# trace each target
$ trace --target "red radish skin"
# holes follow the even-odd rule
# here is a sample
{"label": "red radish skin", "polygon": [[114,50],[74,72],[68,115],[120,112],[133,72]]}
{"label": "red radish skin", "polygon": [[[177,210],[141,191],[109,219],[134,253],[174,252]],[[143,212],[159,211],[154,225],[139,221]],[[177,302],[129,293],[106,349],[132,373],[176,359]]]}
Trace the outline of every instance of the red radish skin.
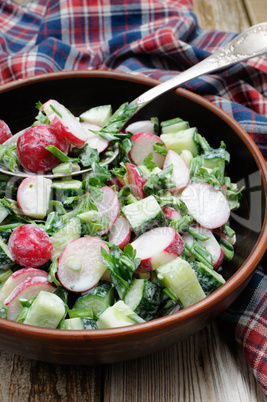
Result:
{"label": "red radish skin", "polygon": [[10,138],[12,137],[12,133],[9,127],[5,121],[1,120],[0,121],[0,144],[2,144]]}
{"label": "red radish skin", "polygon": [[170,188],[170,192],[177,192],[186,187],[189,182],[190,178],[189,170],[182,157],[174,151],[170,150],[169,150],[166,156],[164,163],[163,168],[165,168],[171,165],[173,165],[172,177],[172,181],[175,186],[174,188]]}
{"label": "red radish skin", "polygon": [[60,134],[72,144],[78,148],[82,148],[85,144],[87,139],[87,134],[78,119],[71,113],[61,104],[55,100],[51,99],[41,106],[46,114],[53,126],[58,130]]}
{"label": "red radish skin", "polygon": [[96,286],[102,276],[106,270],[106,267],[103,262],[101,254],[101,248],[104,248],[109,254],[109,249],[105,242],[98,238],[87,236],[89,237],[84,237],[71,241],[64,249],[58,258],[57,269],[57,275],[58,279],[64,288],[73,292],[85,292]]}
{"label": "red radish skin", "polygon": [[197,222],[203,227],[209,229],[213,229],[218,228],[225,224],[229,220],[230,214],[230,209],[229,204],[226,198],[221,191],[217,190],[211,185],[207,183],[192,183],[184,189],[181,195],[181,199],[186,205],[190,213]]}
{"label": "red radish skin", "polygon": [[3,303],[3,302],[12,292],[18,285],[26,279],[31,278],[37,276],[42,276],[46,278],[48,277],[48,276],[47,272],[37,268],[23,268],[14,272],[6,281],[0,290],[0,302]]}
{"label": "red radish skin", "polygon": [[46,277],[42,276],[36,276],[28,278],[21,282],[5,300],[4,303],[8,308],[7,315],[8,320],[16,321],[18,317],[21,310],[22,306],[19,300],[22,299],[26,299],[30,301],[33,297],[38,295],[41,290],[49,292],[52,292],[57,288],[49,282]]}
{"label": "red radish skin", "polygon": [[100,153],[104,151],[108,146],[110,142],[106,140],[93,132],[94,131],[99,131],[101,128],[101,126],[91,123],[85,122],[81,122],[82,127],[85,129],[87,136],[86,144],[88,144],[90,148],[96,149]]}
{"label": "red radish skin", "polygon": [[109,238],[109,242],[118,246],[119,246],[119,248],[123,250],[124,247],[130,242],[131,236],[131,229],[130,225],[128,221],[125,217],[121,216],[119,216],[112,227],[110,231]]}
{"label": "red radish skin", "polygon": [[19,207],[23,213],[27,216],[38,219],[43,219],[47,214],[49,207],[50,197],[50,193],[52,181],[40,175],[36,175],[25,178],[20,184],[17,191],[17,202]]}
{"label": "red radish skin", "polygon": [[136,251],[136,257],[141,259],[141,262],[139,266],[136,271],[138,273],[150,272],[158,267],[179,256],[183,252],[184,248],[184,243],[182,238],[175,229],[168,227],[159,227],[144,233],[131,243],[133,247]]}
{"label": "red radish skin", "polygon": [[65,154],[67,154],[69,149],[69,143],[65,138],[61,136],[56,128],[48,124],[41,124],[37,126],[30,127],[23,132],[19,137],[17,141],[17,155],[22,166],[28,171],[34,173],[46,173],[52,169],[61,161],[45,148],[49,145],[53,145],[60,149]]}
{"label": "red radish skin", "polygon": [[173,220],[178,220],[182,218],[182,214],[177,210],[171,207],[163,207],[162,210],[166,219]]}
{"label": "red radish skin", "polygon": [[116,194],[110,187],[106,186],[105,186],[101,188],[103,192],[102,200],[100,201],[94,201],[95,204],[98,209],[98,218],[100,218],[104,216],[107,216],[109,220],[109,224],[107,228],[104,229],[97,232],[100,236],[106,233],[110,230],[117,219],[119,214],[120,207],[119,200]]}
{"label": "red radish skin", "polygon": [[128,184],[131,188],[132,189],[132,193],[136,198],[141,199],[145,198],[146,194],[144,192],[143,187],[147,180],[147,178],[144,174],[142,175],[141,176],[136,166],[130,163],[126,162],[125,166],[127,170],[127,174],[126,179]]}
{"label": "red radish skin", "polygon": [[161,142],[160,138],[157,136],[147,132],[142,132],[132,135],[131,139],[135,142],[129,153],[130,158],[135,165],[142,165],[145,158],[149,153],[153,152],[153,157],[152,161],[155,162],[162,169],[165,157],[165,156],[155,152],[153,148],[154,144]]}
{"label": "red radish skin", "polygon": [[27,266],[35,268],[41,266],[51,259],[53,249],[53,245],[51,240],[47,234],[44,229],[41,228],[34,224],[23,224],[15,229],[12,233],[9,239],[8,246],[10,252],[14,260],[20,265],[25,267]]}
{"label": "red radish skin", "polygon": [[106,182],[107,186],[111,187],[114,186],[115,186],[116,191],[120,191],[120,189],[124,186],[120,183],[122,182],[116,177],[113,177],[112,179]]}

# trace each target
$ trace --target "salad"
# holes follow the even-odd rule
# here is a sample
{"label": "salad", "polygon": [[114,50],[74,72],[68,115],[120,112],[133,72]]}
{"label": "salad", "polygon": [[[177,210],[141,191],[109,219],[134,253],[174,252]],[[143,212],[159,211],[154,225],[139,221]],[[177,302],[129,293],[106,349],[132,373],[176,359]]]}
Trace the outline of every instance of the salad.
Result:
{"label": "salad", "polygon": [[[13,137],[5,121],[0,121],[0,165],[13,173],[22,168],[30,174],[24,178],[0,174],[0,317],[39,327],[80,330],[120,327],[141,323],[179,311],[201,300],[224,284],[225,280],[220,272],[223,262],[233,259],[236,234],[229,224],[230,210],[238,208],[241,192],[226,174],[226,167],[231,158],[223,142],[214,150],[196,128],[180,118],[159,122],[156,117],[132,123],[121,133],[120,128],[131,113],[131,104],[123,104],[113,115],[111,105],[104,105],[91,108],[77,117],[56,100],[51,99],[43,104],[37,102],[38,114],[32,125]],[[54,178],[47,178],[45,174],[53,172]],[[16,138],[16,142],[8,142],[8,138]],[[78,173],[89,167],[88,173]]]}

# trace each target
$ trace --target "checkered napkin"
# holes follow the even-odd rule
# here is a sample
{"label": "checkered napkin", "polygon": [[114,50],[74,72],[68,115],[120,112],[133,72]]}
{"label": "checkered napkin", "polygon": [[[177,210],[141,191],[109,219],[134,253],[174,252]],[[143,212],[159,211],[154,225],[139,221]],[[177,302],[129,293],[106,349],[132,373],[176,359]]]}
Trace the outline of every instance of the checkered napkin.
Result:
{"label": "checkered napkin", "polygon": [[[199,27],[195,16],[192,12],[192,0],[34,0],[21,6],[12,1],[0,1],[0,83],[53,71],[85,69],[114,70],[122,72],[139,74],[163,81],[186,69],[201,60],[233,38],[236,34],[204,30]],[[267,55],[229,67],[225,71],[204,76],[184,85],[189,90],[199,94],[217,105],[236,119],[256,142],[263,155],[267,156]],[[227,311],[222,318],[231,328],[264,392],[267,394],[267,285],[266,264],[262,262],[245,291]]]}

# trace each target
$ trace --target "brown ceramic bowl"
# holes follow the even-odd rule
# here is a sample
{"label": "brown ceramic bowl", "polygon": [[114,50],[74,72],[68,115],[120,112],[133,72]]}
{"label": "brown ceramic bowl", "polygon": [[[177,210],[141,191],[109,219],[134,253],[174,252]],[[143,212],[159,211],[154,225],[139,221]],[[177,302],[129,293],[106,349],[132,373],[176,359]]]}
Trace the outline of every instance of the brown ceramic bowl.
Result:
{"label": "brown ceramic bowl", "polygon": [[[196,126],[214,147],[218,147],[221,140],[224,140],[231,155],[231,162],[228,172],[232,180],[246,185],[240,209],[232,214],[232,227],[236,230],[237,236],[236,252],[233,261],[224,265],[224,275],[227,280],[223,286],[202,301],[173,315],[129,327],[103,330],[73,331],[45,329],[0,319],[0,347],[12,353],[34,359],[57,363],[86,364],[111,363],[141,357],[167,347],[199,330],[226,309],[237,297],[245,287],[264,253],[267,242],[267,214],[266,210],[267,192],[267,168],[264,160],[254,143],[240,126],[224,112],[201,97],[180,88],[162,96],[143,109],[136,118],[140,119],[156,116],[163,120],[179,116],[189,121],[191,126]],[[39,99],[42,103],[50,98],[56,99],[77,115],[90,107],[109,103],[113,105],[114,110],[123,102],[132,100],[158,82],[149,79],[115,73],[79,71],[71,72],[52,73],[10,83],[0,87],[1,119],[6,120],[14,133],[31,124],[36,114],[35,104]]]}

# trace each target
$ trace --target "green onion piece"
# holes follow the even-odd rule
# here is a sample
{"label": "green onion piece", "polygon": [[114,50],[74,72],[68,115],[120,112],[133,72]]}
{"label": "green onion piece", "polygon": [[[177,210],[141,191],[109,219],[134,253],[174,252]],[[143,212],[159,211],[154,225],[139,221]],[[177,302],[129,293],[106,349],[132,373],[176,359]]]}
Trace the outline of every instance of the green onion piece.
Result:
{"label": "green onion piece", "polygon": [[192,236],[198,240],[205,241],[209,239],[209,236],[205,235],[194,228],[193,227],[189,227],[188,229],[188,233],[192,235]]}

